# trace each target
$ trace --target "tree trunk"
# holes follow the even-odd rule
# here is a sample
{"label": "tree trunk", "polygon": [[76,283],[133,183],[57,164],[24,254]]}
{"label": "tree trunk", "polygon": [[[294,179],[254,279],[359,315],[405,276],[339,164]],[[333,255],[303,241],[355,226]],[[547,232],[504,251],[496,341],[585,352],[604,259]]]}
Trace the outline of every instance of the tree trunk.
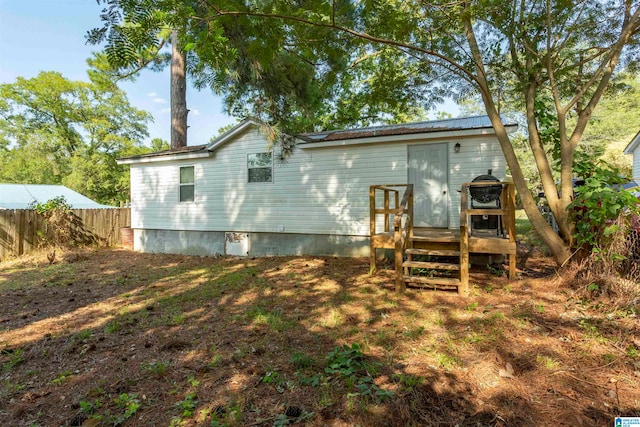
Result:
{"label": "tree trunk", "polygon": [[570,256],[570,248],[557,233],[547,223],[539,211],[531,193],[527,186],[525,178],[514,150],[501,118],[496,108],[486,76],[481,53],[477,43],[469,15],[463,15],[463,21],[467,38],[476,70],[476,81],[488,115],[511,172],[515,187],[519,194],[525,211],[533,227],[550,249],[553,257],[557,264],[563,264]]}
{"label": "tree trunk", "polygon": [[176,149],[187,145],[187,119],[188,111],[186,103],[186,65],[184,53],[180,48],[177,31],[174,30],[171,35],[172,52],[170,74],[171,74],[170,89],[171,115],[171,149]]}

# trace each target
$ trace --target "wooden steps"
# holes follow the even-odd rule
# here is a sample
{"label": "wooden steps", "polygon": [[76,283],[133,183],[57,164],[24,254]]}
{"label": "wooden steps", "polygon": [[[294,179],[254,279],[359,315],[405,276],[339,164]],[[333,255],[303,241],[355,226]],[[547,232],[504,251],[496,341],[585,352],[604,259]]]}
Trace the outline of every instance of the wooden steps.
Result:
{"label": "wooden steps", "polygon": [[[456,289],[460,295],[466,296],[469,288],[469,276],[470,254],[503,254],[508,256],[509,264],[509,278],[515,279],[516,271],[515,186],[510,182],[479,181],[462,183],[460,194],[460,214],[459,229],[452,229],[421,227],[414,227],[414,196],[412,184],[373,185],[369,187],[370,222],[369,226],[370,240],[370,273],[376,272],[376,249],[394,250],[395,278],[395,288],[397,292],[404,292],[407,284],[424,288],[439,289]],[[501,191],[498,209],[477,208],[469,203],[472,187],[494,187],[501,186]],[[478,215],[488,215],[500,218],[500,229],[494,232],[486,233],[474,228],[473,217]],[[383,195],[376,204],[376,194]]]}
{"label": "wooden steps", "polygon": [[408,254],[417,255],[425,255],[458,257],[460,254],[460,250],[433,250],[423,249],[409,248],[404,251]]}
{"label": "wooden steps", "polygon": [[459,290],[461,285],[460,274],[460,260],[459,239],[452,233],[435,233],[430,236],[414,236],[410,238],[410,246],[422,246],[417,248],[413,247],[405,249],[406,260],[402,263],[403,273],[402,279],[406,285],[424,288],[447,290]]}
{"label": "wooden steps", "polygon": [[409,284],[427,285],[419,287],[428,287],[433,289],[452,290],[458,290],[461,283],[460,279],[456,278],[432,278],[426,277],[412,276],[404,279]]}
{"label": "wooden steps", "polygon": [[403,263],[403,267],[415,268],[419,268],[433,270],[458,270],[460,269],[458,264],[455,264],[443,262],[434,262],[412,261],[406,261]]}

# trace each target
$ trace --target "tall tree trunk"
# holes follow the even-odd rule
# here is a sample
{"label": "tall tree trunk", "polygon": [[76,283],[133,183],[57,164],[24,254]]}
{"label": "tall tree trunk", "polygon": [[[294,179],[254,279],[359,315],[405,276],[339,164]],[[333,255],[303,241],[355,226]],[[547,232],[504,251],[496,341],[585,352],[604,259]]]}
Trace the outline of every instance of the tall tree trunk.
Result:
{"label": "tall tree trunk", "polygon": [[[533,227],[549,248],[556,263],[560,265],[566,261],[571,255],[569,246],[547,223],[539,211],[531,193],[527,186],[525,178],[514,150],[501,118],[496,108],[486,76],[481,53],[473,29],[469,15],[463,15],[463,23],[477,74],[476,79],[485,108],[493,127],[511,172],[514,184],[520,196],[523,207]],[[547,170],[547,180],[552,182],[551,171]]]}
{"label": "tall tree trunk", "polygon": [[171,115],[171,149],[176,149],[187,145],[187,119],[188,111],[186,103],[186,67],[185,56],[179,45],[178,34],[174,29],[171,35],[172,52],[170,74],[171,74],[170,89]]}

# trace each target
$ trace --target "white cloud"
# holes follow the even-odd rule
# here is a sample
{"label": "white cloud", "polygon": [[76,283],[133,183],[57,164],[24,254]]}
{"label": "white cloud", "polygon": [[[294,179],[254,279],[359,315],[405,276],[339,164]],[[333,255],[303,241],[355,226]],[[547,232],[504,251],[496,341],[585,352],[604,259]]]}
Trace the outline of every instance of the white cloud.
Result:
{"label": "white cloud", "polygon": [[165,104],[169,102],[167,100],[162,98],[157,97],[152,99],[152,102],[159,104]]}
{"label": "white cloud", "polygon": [[200,111],[197,109],[191,109],[190,111],[190,115],[191,114],[195,116],[197,116],[201,115]]}
{"label": "white cloud", "polygon": [[171,109],[170,111],[170,108],[164,108],[159,111],[162,113],[170,113]]}
{"label": "white cloud", "polygon": [[147,94],[147,97],[151,97],[152,98],[157,96],[157,93],[155,92],[151,92]]}

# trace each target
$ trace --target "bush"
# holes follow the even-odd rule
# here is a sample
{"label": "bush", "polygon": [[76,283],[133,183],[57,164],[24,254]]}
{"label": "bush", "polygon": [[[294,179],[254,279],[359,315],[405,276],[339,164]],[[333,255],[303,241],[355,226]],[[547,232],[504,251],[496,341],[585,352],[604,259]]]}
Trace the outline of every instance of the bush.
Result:
{"label": "bush", "polygon": [[588,297],[606,296],[616,300],[621,304],[636,310],[640,297],[640,201],[630,192],[622,189],[621,184],[626,181],[618,173],[617,169],[604,166],[598,166],[592,169],[592,174],[585,179],[585,185],[577,189],[575,199],[569,207],[570,215],[575,222],[575,243],[586,252],[586,256],[578,263],[570,267],[564,274],[565,278],[573,287],[581,289],[584,295]]}
{"label": "bush", "polygon": [[78,217],[71,211],[71,206],[63,196],[59,196],[42,203],[34,203],[29,207],[33,209],[44,218],[46,226],[45,232],[39,235],[43,244],[60,247],[67,247],[76,246],[82,243],[77,231],[82,228],[82,224]]}
{"label": "bush", "polygon": [[616,234],[621,233],[620,224],[631,221],[632,217],[640,214],[639,200],[632,193],[621,188],[621,185],[628,180],[619,175],[619,171],[615,168],[600,165],[582,171],[589,174],[583,186],[577,188],[574,201],[569,205],[570,216],[576,226],[574,236],[576,245],[590,251],[601,251],[610,245]]}

